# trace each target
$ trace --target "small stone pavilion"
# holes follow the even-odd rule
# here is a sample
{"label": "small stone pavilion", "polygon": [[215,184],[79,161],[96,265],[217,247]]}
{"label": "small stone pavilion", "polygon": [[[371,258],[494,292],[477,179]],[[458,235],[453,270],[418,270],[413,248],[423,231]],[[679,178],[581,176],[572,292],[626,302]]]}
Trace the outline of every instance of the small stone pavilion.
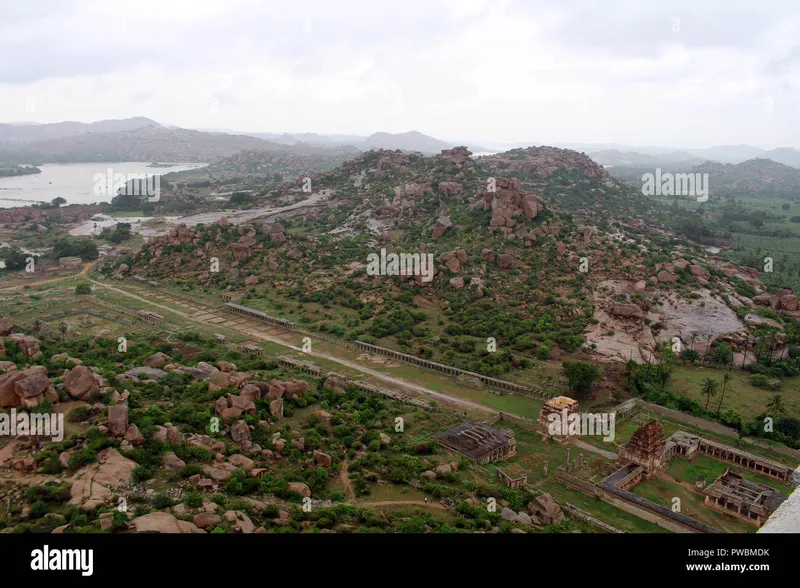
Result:
{"label": "small stone pavilion", "polygon": [[[539,423],[548,437],[560,442],[566,442],[570,437],[566,429],[568,416],[579,411],[579,402],[573,399],[565,396],[557,396],[544,403],[540,412]],[[560,434],[549,435],[550,427],[556,418],[556,422],[561,423],[561,429]],[[550,415],[556,415],[551,417]]]}

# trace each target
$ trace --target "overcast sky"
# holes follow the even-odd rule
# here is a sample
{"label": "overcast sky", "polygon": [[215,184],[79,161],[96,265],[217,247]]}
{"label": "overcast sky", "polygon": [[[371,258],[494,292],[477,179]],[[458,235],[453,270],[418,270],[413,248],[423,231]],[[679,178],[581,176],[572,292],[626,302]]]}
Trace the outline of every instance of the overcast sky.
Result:
{"label": "overcast sky", "polygon": [[306,132],[362,134],[416,130],[446,140],[484,142],[601,142],[688,147],[746,143],[768,148],[800,145],[800,0],[402,0],[398,2],[331,0],[0,0],[0,121],[90,121],[141,116],[189,128],[224,128],[255,132]]}

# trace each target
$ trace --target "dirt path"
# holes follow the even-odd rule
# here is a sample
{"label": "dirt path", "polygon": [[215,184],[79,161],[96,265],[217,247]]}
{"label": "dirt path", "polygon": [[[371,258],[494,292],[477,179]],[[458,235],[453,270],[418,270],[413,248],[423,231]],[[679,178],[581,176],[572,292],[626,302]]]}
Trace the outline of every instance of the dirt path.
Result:
{"label": "dirt path", "polygon": [[444,506],[437,502],[431,501],[427,503],[423,501],[380,501],[376,502],[367,502],[359,503],[358,506],[365,507],[378,507],[383,506],[406,505],[414,505],[442,510],[447,510]]}
{"label": "dirt path", "polygon": [[619,457],[617,454],[609,451],[598,448],[579,439],[572,438],[571,443],[575,446],[585,450],[602,456],[607,458],[611,460],[615,460]]}
{"label": "dirt path", "polygon": [[132,298],[159,308],[172,312],[192,321],[205,324],[211,324],[205,322],[193,319],[187,314],[168,306],[165,306],[143,298],[139,296],[118,288],[89,279],[89,281],[98,286]]}
{"label": "dirt path", "polygon": [[100,259],[84,264],[83,269],[78,274],[30,282],[6,288],[0,289],[3,291],[11,291],[27,287],[36,286],[51,283],[63,281],[63,280],[74,279],[85,276],[95,264],[96,264],[101,260]]}
{"label": "dirt path", "polygon": [[659,471],[657,474],[658,478],[674,483],[678,483],[679,485],[683,487],[691,493],[696,494],[702,494],[695,485],[689,482],[680,480],[676,480],[674,477],[663,471]]}
{"label": "dirt path", "polygon": [[[463,408],[496,414],[497,411],[475,402],[440,393],[396,377],[390,376],[357,363],[325,352],[317,352],[305,353],[302,348],[291,344],[276,336],[251,328],[246,328],[247,324],[236,326],[228,326],[228,328],[262,340],[273,342],[301,353],[326,359],[351,368],[357,371],[371,376],[382,381],[390,383],[406,391],[411,390],[424,395],[432,397],[445,403],[456,405]],[[98,286],[180,315],[190,321],[212,327],[214,324],[193,317],[172,307],[162,305],[129,292],[94,280],[89,281]],[[210,314],[217,310],[211,307],[205,307]],[[183,304],[179,301],[175,300],[176,305]],[[195,305],[201,306],[201,302]]]}

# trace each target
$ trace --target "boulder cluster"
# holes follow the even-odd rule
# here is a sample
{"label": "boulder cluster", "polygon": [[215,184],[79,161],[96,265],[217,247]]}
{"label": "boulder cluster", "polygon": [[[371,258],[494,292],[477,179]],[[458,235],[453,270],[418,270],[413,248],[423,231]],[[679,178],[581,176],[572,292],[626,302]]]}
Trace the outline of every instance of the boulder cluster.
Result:
{"label": "boulder cluster", "polygon": [[0,378],[0,408],[8,408],[23,407],[29,409],[34,409],[46,399],[54,403],[59,401],[59,389],[64,391],[74,400],[85,400],[91,395],[97,393],[101,390],[109,390],[107,381],[93,371],[81,365],[76,365],[71,369],[64,369],[63,382],[54,386],[48,376],[48,372],[46,366],[32,366],[19,371],[13,362],[0,362],[0,369],[5,372]]}

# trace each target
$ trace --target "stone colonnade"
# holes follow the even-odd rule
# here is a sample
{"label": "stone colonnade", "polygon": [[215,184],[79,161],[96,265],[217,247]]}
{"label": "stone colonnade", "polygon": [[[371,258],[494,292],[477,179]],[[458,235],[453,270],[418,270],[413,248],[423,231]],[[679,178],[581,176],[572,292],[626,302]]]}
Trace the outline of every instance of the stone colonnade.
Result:
{"label": "stone colonnade", "polygon": [[314,375],[320,377],[326,374],[323,369],[309,362],[297,360],[284,356],[275,357],[280,364]]}
{"label": "stone colonnade", "polygon": [[360,350],[385,356],[413,365],[437,371],[457,377],[462,375],[476,378],[484,385],[508,391],[537,395],[541,397],[549,397],[550,395],[523,385],[464,370],[399,352],[360,341],[355,341],[356,348]]}
{"label": "stone colonnade", "polygon": [[270,316],[260,311],[236,304],[232,303],[226,303],[223,307],[224,310],[242,315],[251,318],[288,329],[294,330],[294,324],[290,321]]}
{"label": "stone colonnade", "polygon": [[699,444],[699,450],[703,453],[715,459],[735,464],[743,468],[751,470],[785,483],[789,481],[792,472],[791,468],[764,458],[762,458],[741,450],[705,439],[701,438]]}

